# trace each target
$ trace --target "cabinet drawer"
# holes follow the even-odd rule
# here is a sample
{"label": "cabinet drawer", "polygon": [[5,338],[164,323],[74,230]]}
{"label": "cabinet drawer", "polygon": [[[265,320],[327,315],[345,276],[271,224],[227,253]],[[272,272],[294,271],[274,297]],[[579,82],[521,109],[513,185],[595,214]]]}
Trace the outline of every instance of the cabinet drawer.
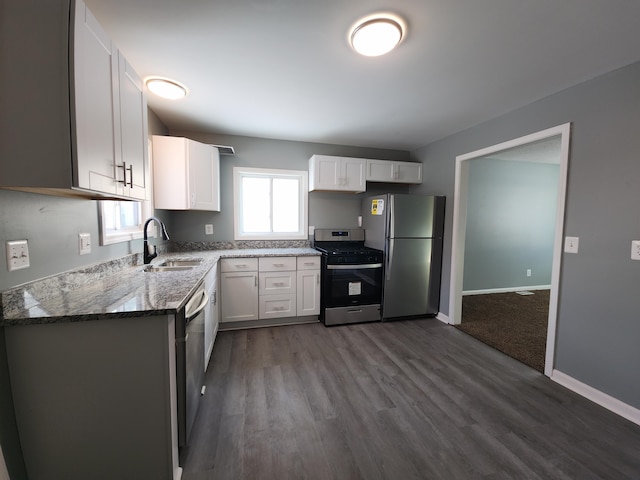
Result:
{"label": "cabinet drawer", "polygon": [[221,264],[221,272],[253,271],[258,271],[258,259],[253,257],[249,258],[228,258],[222,259]]}
{"label": "cabinet drawer", "polygon": [[321,261],[319,256],[305,256],[303,257],[297,257],[297,270],[315,270],[320,269]]}
{"label": "cabinet drawer", "polygon": [[259,271],[263,272],[268,271],[296,271],[296,257],[259,257]]}
{"label": "cabinet drawer", "polygon": [[297,313],[296,301],[296,297],[295,293],[290,295],[274,295],[260,296],[259,303],[259,315],[260,319],[268,318],[295,317]]}
{"label": "cabinet drawer", "polygon": [[284,294],[292,294],[296,293],[296,272],[259,272],[259,295]]}

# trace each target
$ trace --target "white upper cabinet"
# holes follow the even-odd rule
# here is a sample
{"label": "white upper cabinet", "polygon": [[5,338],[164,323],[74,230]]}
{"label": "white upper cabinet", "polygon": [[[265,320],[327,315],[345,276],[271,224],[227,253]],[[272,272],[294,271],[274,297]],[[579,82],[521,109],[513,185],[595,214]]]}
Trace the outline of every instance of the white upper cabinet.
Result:
{"label": "white upper cabinet", "polygon": [[220,211],[219,164],[219,152],[217,148],[182,137],[153,136],[153,148],[154,206],[159,209],[182,210]]}
{"label": "white upper cabinet", "polygon": [[365,174],[366,160],[359,158],[342,157],[321,155],[313,155],[309,161],[309,190],[341,191],[344,192],[364,192],[366,189]]}
{"label": "white upper cabinet", "polygon": [[[146,101],[142,82],[119,52],[82,0],[66,3],[25,0],[18,2],[9,2],[3,10],[3,28],[0,34],[0,43],[5,46],[0,61],[4,85],[1,94],[0,124],[11,126],[0,133],[0,158],[12,160],[0,164],[0,186],[41,193],[99,198],[118,198],[144,200],[148,198],[148,174]],[[66,15],[61,15],[61,8],[72,8]]]}
{"label": "white upper cabinet", "polygon": [[404,183],[417,184],[422,183],[422,163],[394,161],[366,159],[366,180],[373,182]]}

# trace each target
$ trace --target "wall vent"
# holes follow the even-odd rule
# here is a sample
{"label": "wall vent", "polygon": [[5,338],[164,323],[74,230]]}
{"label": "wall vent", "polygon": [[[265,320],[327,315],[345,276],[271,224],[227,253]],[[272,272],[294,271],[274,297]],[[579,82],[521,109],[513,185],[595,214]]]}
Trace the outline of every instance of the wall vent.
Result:
{"label": "wall vent", "polygon": [[211,146],[218,148],[220,155],[235,155],[235,151],[233,147],[232,146],[212,145]]}

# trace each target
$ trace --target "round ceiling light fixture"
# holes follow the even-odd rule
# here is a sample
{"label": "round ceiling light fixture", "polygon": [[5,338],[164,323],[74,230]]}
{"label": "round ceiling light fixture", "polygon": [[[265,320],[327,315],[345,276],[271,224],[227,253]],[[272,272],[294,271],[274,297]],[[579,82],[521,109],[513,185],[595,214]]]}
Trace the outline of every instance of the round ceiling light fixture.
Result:
{"label": "round ceiling light fixture", "polygon": [[349,39],[351,44],[355,51],[364,56],[378,56],[386,54],[395,48],[401,41],[405,33],[405,24],[401,19],[393,15],[380,13],[366,17],[355,24],[350,31]]}
{"label": "round ceiling light fixture", "polygon": [[149,77],[145,82],[150,91],[163,98],[173,100],[181,99],[187,95],[187,89],[181,83],[169,79],[158,77]]}

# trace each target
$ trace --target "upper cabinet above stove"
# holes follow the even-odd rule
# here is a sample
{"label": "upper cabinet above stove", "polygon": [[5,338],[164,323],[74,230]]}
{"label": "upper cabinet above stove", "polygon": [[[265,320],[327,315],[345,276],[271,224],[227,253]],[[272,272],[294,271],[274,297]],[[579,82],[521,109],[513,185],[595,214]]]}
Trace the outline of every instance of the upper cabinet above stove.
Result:
{"label": "upper cabinet above stove", "polygon": [[359,158],[344,157],[320,155],[313,155],[309,161],[309,191],[316,190],[350,192],[358,193],[366,191],[365,173],[366,165],[366,160]]}
{"label": "upper cabinet above stove", "polygon": [[422,183],[422,163],[381,160],[321,155],[313,155],[309,161],[309,191],[315,190],[360,193],[366,191],[366,182],[378,182],[416,184]]}

